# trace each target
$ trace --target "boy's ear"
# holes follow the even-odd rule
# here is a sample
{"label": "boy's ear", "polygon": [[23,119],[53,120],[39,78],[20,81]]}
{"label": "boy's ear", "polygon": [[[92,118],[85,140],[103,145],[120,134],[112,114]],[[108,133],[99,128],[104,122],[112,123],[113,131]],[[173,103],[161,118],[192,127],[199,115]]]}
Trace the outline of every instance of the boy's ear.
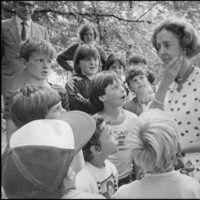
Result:
{"label": "boy's ear", "polygon": [[20,58],[22,65],[23,63],[24,68],[26,68],[26,62],[27,62],[24,58]]}
{"label": "boy's ear", "polygon": [[100,96],[98,97],[100,101],[105,102],[106,98],[105,100],[105,95]]}
{"label": "boy's ear", "polygon": [[100,146],[94,145],[93,144],[90,148],[91,152],[94,154],[100,154],[101,153],[101,149]]}

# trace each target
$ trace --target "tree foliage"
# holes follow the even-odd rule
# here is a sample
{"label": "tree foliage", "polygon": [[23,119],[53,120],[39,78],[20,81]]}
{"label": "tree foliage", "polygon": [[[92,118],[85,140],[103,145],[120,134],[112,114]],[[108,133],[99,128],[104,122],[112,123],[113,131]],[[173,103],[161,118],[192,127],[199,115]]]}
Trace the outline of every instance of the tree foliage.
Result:
{"label": "tree foliage", "polygon": [[[148,60],[148,64],[157,75],[157,79],[159,80],[160,69],[161,64],[156,52],[151,43],[151,36],[154,28],[157,23],[168,16],[174,15],[184,17],[195,26],[200,33],[200,1],[38,1],[36,10],[33,16],[33,21],[34,21],[47,27],[50,35],[50,39],[59,54],[74,42],[78,41],[77,32],[78,27],[84,22],[88,21],[94,23],[98,31],[99,35],[98,41],[109,55],[112,52],[118,53],[126,61],[131,54],[136,53],[143,55]],[[11,1],[1,1],[1,18],[3,19],[10,18],[14,13],[14,9]],[[63,74],[64,70],[55,62],[54,69],[58,74]],[[200,57],[198,56],[195,60],[200,67]]]}

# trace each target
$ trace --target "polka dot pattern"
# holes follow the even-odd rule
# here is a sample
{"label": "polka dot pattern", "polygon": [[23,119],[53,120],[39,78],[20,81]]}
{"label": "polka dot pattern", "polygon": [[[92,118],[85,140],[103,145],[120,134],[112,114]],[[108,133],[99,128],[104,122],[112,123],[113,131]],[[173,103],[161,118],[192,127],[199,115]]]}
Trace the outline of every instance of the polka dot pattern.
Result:
{"label": "polka dot pattern", "polygon": [[[174,119],[177,124],[178,129],[180,136],[180,141],[181,145],[195,142],[200,141],[200,68],[195,68],[184,84],[182,89],[178,93],[177,90],[178,84],[175,82],[172,83],[166,95],[165,102],[165,109]],[[185,164],[189,159],[197,169],[193,175],[200,182],[200,164],[199,160],[200,156],[200,153],[194,153],[192,154],[186,154],[185,158]]]}

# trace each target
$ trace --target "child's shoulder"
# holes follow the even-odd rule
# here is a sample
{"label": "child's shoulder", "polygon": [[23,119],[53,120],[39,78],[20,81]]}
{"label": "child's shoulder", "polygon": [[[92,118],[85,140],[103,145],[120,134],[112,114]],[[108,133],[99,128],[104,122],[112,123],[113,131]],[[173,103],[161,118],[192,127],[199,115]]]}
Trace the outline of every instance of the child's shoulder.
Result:
{"label": "child's shoulder", "polygon": [[66,89],[62,86],[58,84],[50,83],[49,83],[51,87],[59,93],[59,94],[67,92],[66,91]]}
{"label": "child's shoulder", "polygon": [[131,112],[128,110],[124,109],[124,110],[126,117],[127,118],[131,118],[132,120],[132,118],[136,119],[138,117],[135,113]]}

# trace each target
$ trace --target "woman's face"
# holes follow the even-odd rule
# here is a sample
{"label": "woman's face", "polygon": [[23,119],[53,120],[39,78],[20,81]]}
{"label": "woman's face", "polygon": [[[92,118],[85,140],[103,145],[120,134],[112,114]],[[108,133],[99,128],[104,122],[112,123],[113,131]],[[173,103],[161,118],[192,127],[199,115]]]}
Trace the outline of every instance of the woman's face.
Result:
{"label": "woman's face", "polygon": [[169,63],[175,57],[183,54],[183,50],[179,43],[179,41],[176,35],[171,32],[164,29],[157,34],[156,41],[157,39],[156,43],[158,54],[161,59],[165,65]]}

